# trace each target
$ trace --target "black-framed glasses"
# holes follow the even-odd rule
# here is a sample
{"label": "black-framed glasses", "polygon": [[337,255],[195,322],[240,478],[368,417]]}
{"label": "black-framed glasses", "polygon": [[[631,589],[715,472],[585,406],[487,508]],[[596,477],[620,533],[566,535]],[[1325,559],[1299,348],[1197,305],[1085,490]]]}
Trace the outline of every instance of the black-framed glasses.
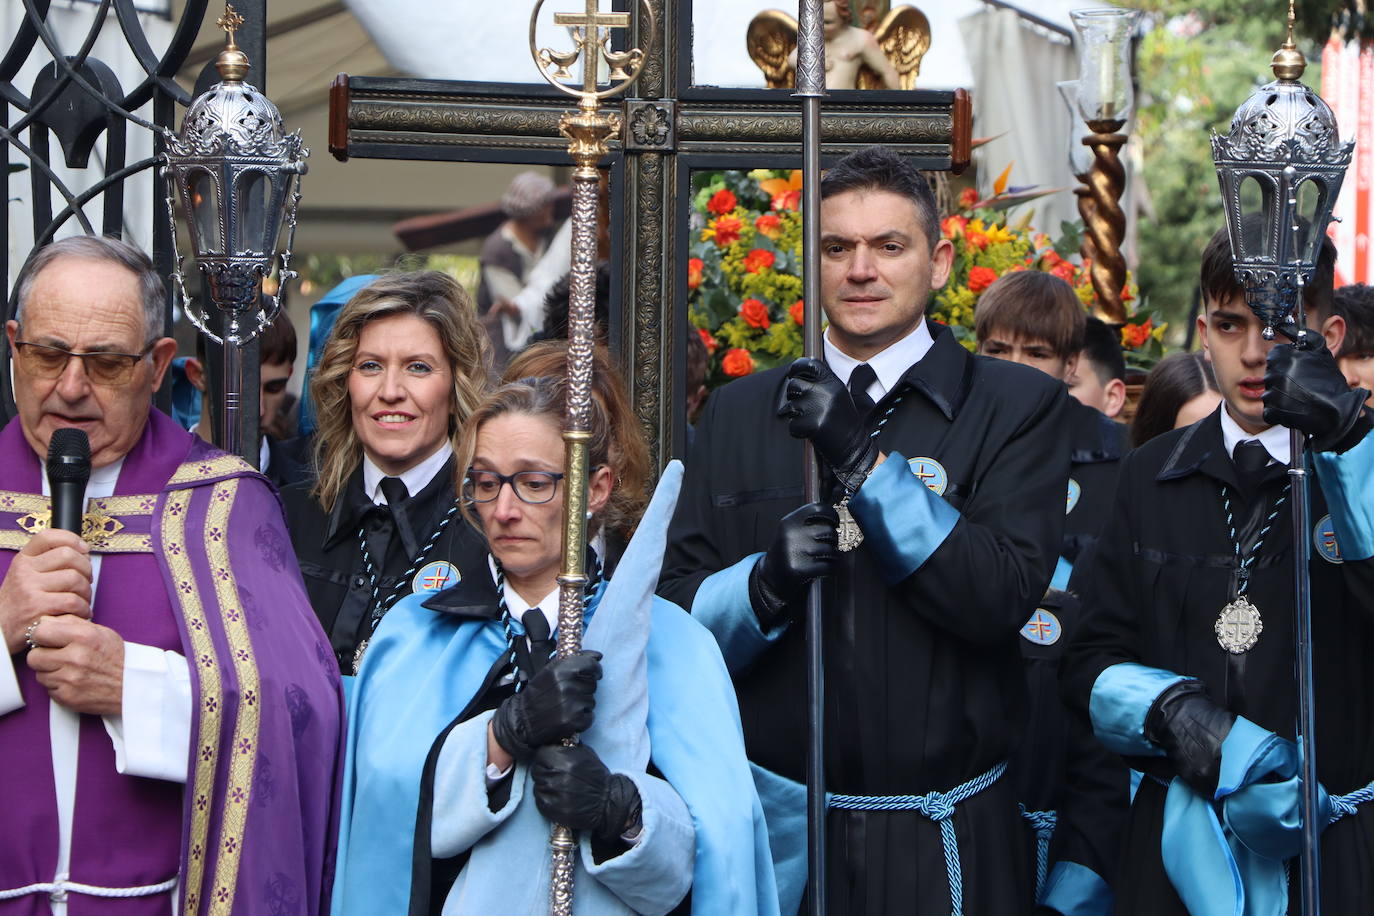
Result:
{"label": "black-framed glasses", "polygon": [[520,471],[510,475],[505,475],[485,470],[470,469],[463,483],[463,496],[474,503],[487,503],[496,499],[503,485],[509,484],[518,499],[527,504],[542,504],[554,499],[558,482],[566,476],[562,473],[533,470]]}
{"label": "black-framed glasses", "polygon": [[131,354],[107,352],[74,352],[51,346],[16,340],[17,362],[22,371],[34,377],[48,380],[59,378],[65,371],[71,358],[81,359],[86,376],[94,384],[107,387],[119,387],[130,382],[138,363],[152,351],[154,344],[150,342],[140,354]]}

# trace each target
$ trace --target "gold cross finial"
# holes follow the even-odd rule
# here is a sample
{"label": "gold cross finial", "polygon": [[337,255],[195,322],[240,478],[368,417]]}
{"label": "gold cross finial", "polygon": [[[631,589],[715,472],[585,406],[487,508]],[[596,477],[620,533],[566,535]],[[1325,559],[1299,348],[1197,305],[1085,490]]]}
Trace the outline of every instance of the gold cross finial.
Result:
{"label": "gold cross finial", "polygon": [[245,20],[233,7],[231,3],[226,3],[224,14],[216,21],[216,25],[227,33],[229,46],[235,45],[235,31],[245,24]]}

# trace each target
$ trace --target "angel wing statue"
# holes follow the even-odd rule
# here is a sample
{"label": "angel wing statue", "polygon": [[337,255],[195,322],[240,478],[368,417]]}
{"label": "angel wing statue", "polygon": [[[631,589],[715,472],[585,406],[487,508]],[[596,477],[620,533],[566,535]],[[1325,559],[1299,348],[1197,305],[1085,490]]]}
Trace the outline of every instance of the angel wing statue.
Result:
{"label": "angel wing statue", "polygon": [[[852,25],[848,0],[828,0],[825,5],[827,89],[914,88],[921,61],[930,46],[931,32],[928,18],[916,7],[903,5],[891,10],[878,20],[866,6],[864,20],[874,19],[867,29]],[[747,30],[746,43],[751,58],[763,73],[768,88],[791,88],[795,83],[795,51],[797,40],[797,22],[791,15],[778,10],[764,10],[754,17]]]}

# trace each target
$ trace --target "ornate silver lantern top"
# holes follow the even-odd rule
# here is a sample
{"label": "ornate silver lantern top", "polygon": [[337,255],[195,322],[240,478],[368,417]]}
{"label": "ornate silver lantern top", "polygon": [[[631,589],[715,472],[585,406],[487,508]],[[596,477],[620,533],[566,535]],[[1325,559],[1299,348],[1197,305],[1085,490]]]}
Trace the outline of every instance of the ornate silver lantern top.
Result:
{"label": "ornate silver lantern top", "polygon": [[274,270],[278,256],[278,239],[283,221],[288,227],[286,246],[280,255],[280,285],[295,276],[289,267],[299,199],[299,176],[305,173],[308,152],[297,133],[287,134],[277,107],[245,79],[251,65],[235,43],[234,32],[245,21],[228,5],[217,24],[227,32],[227,41],[215,64],[222,79],[191,103],[179,133],[169,138],[164,174],[169,181],[168,200],[171,215],[171,185],[175,183],[187,215],[192,246],[216,307],[224,313],[224,330],[215,329],[206,310],[190,306],[179,264],[174,276],[192,323],[217,342],[247,343],[276,316],[280,299],[261,294],[262,281]]}
{"label": "ornate silver lantern top", "polygon": [[1270,63],[1276,79],[1256,89],[1236,111],[1227,136],[1211,135],[1214,162],[1222,191],[1237,277],[1246,291],[1247,302],[1266,325],[1266,336],[1272,338],[1275,328],[1293,336],[1302,324],[1301,287],[1310,282],[1337,196],[1353,154],[1354,142],[1341,143],[1335,116],[1324,100],[1299,80],[1307,63],[1293,42],[1294,10],[1290,1],[1287,39]]}

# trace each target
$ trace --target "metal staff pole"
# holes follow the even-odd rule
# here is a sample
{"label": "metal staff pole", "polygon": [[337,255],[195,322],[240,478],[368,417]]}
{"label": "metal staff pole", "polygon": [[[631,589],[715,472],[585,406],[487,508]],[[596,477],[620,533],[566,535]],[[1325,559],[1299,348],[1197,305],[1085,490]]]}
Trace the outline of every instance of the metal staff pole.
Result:
{"label": "metal staff pole", "polygon": [[[572,216],[572,260],[568,324],[567,399],[563,437],[565,446],[563,543],[559,582],[558,657],[572,656],[581,650],[586,574],[588,457],[587,444],[590,437],[594,333],[595,271],[599,175],[596,164],[608,151],[607,140],[621,129],[619,116],[599,110],[599,101],[623,93],[637,79],[644,65],[648,43],[655,31],[653,12],[647,1],[643,3],[646,48],[619,52],[610,50],[609,29],[630,27],[630,13],[600,13],[597,0],[586,0],[583,13],[555,13],[554,24],[571,28],[577,45],[572,52],[555,52],[537,46],[536,25],[544,0],[538,0],[530,18],[529,46],[540,72],[554,87],[578,99],[577,111],[564,113],[559,128],[569,140],[569,150],[574,162]],[[569,826],[554,824],[550,836],[552,867],[549,904],[551,916],[572,916],[575,840]],[[564,84],[571,76],[566,67],[580,59],[584,70],[580,84]],[[599,88],[598,71],[603,60],[610,67],[608,88]],[[574,745],[577,736],[568,736],[563,742]]]}
{"label": "metal staff pole", "polygon": [[[1323,345],[1320,337],[1305,329],[1302,289],[1311,281],[1334,206],[1353,152],[1354,142],[1341,143],[1334,114],[1324,101],[1299,81],[1307,63],[1293,42],[1295,11],[1289,0],[1287,39],[1270,62],[1276,79],[1259,88],[1236,110],[1227,136],[1212,135],[1212,151],[1225,204],[1236,277],[1245,290],[1247,304],[1265,325],[1264,338],[1272,341],[1277,331],[1292,339],[1299,348]],[[1301,900],[1303,916],[1320,914],[1319,817],[1309,567],[1310,510],[1304,434],[1290,429],[1290,474],[1293,530],[1295,671],[1299,695],[1296,735],[1300,758],[1302,843]],[[1252,180],[1262,192],[1259,196],[1242,193]],[[1247,624],[1258,633],[1258,619]]]}
{"label": "metal staff pole", "polygon": [[[821,298],[818,254],[820,249],[820,99],[825,96],[825,47],[823,29],[823,0],[799,0],[796,93],[802,104],[803,186],[803,296],[804,302],[803,355],[814,358],[821,356]],[[808,827],[808,886],[809,910],[812,916],[823,916],[826,907],[825,830],[827,812],[824,766],[824,690],[822,596],[822,583],[815,579],[808,588],[806,624],[807,664],[808,741],[806,766]],[[805,445],[804,494],[807,503],[820,499],[819,465],[811,442]]]}

